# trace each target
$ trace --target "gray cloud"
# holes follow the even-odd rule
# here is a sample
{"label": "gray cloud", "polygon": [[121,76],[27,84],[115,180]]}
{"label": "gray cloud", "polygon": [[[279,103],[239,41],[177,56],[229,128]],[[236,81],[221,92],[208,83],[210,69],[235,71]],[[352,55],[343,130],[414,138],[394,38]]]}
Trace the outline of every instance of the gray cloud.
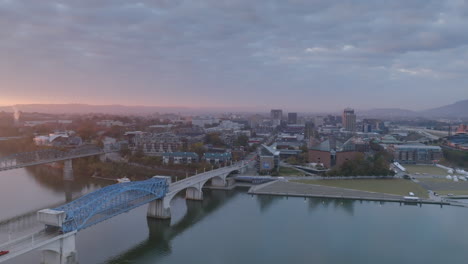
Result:
{"label": "gray cloud", "polygon": [[[41,96],[43,101],[80,100],[91,102],[196,105],[257,105],[261,107],[281,106],[287,108],[304,110],[335,109],[344,104],[361,108],[380,106],[393,106],[417,109],[468,98],[465,78],[468,68],[468,33],[468,7],[465,1],[418,0],[414,1],[330,1],[322,0],[230,1],[212,0],[190,1],[184,0],[138,1],[109,0],[97,1],[88,0],[68,1],[0,0],[0,57],[0,89],[6,97],[19,98],[25,94]],[[86,92],[78,97],[74,96],[74,92]],[[57,97],[46,97],[47,92]]]}

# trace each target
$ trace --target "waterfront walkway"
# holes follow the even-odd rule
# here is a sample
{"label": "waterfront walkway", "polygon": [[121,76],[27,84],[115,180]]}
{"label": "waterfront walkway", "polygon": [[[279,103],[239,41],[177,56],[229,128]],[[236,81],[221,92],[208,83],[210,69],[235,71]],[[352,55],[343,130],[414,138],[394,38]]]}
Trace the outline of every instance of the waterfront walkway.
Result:
{"label": "waterfront walkway", "polygon": [[[276,181],[253,187],[249,190],[249,193],[254,194],[272,195],[291,196],[310,197],[335,198],[365,200],[384,201],[405,202],[403,196],[381,193],[364,191],[319,185],[307,184],[283,181]],[[420,200],[419,203],[426,203],[449,204],[447,203],[428,200]]]}

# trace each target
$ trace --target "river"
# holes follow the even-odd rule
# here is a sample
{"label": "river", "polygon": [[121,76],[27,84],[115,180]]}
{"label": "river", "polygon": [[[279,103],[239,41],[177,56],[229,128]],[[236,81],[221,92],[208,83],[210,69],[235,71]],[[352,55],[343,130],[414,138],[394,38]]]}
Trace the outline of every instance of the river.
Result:
{"label": "river", "polygon": [[[216,191],[204,190],[204,201],[186,201],[180,196],[173,201],[173,218],[169,221],[160,221],[146,218],[146,205],[79,232],[76,243],[80,263],[149,263],[217,263],[334,263],[464,263],[468,256],[468,230],[464,228],[468,217],[468,209],[455,207],[434,205],[410,206],[396,203],[365,202],[346,200],[293,198],[266,196],[250,196],[244,188],[231,191]],[[35,222],[35,210],[61,203],[107,184],[85,176],[75,176],[75,181],[68,185],[61,180],[61,171],[43,166],[37,167],[0,172],[0,221],[30,212],[25,216],[0,225],[0,243],[8,240],[9,236],[13,237],[43,227]],[[31,252],[5,263],[13,264],[40,263],[40,252]]]}

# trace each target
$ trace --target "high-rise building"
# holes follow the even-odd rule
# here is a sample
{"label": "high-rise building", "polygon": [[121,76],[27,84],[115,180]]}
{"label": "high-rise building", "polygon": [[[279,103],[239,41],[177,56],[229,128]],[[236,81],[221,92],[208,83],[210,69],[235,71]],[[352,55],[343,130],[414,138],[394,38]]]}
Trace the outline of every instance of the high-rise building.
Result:
{"label": "high-rise building", "polygon": [[283,113],[281,109],[272,109],[271,112],[271,117],[273,126],[276,127],[281,125],[281,122],[283,117]]}
{"label": "high-rise building", "polygon": [[323,125],[324,123],[324,117],[322,116],[315,116],[314,119],[314,121],[313,121],[316,128]]}
{"label": "high-rise building", "polygon": [[288,113],[288,124],[297,124],[297,113]]}
{"label": "high-rise building", "polygon": [[281,109],[272,109],[271,112],[271,119],[276,120],[282,120],[282,117],[283,113]]}
{"label": "high-rise building", "polygon": [[345,108],[343,112],[342,121],[343,128],[347,131],[356,131],[356,116],[353,109],[349,108]]}

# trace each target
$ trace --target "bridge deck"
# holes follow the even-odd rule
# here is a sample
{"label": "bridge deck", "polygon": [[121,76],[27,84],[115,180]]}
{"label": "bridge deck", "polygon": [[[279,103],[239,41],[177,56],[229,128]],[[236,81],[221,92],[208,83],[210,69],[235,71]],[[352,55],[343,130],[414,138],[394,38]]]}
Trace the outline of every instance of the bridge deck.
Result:
{"label": "bridge deck", "polygon": [[244,164],[237,164],[233,165],[221,168],[215,170],[202,173],[196,175],[173,183],[169,186],[169,189],[167,195],[173,194],[190,187],[198,183],[205,182],[211,179],[224,173],[226,173],[230,172],[234,170],[238,170],[245,166]]}
{"label": "bridge deck", "polygon": [[31,166],[46,164],[56,162],[72,159],[80,158],[84,157],[93,156],[97,155],[104,154],[104,152],[94,152],[96,153],[91,153],[79,155],[63,157],[54,159],[50,159],[32,162],[9,166],[0,167],[0,171],[2,171],[20,168]]}
{"label": "bridge deck", "polygon": [[0,257],[0,263],[16,257],[38,248],[42,247],[59,239],[72,235],[77,232],[73,232],[65,234],[59,234],[58,231],[53,232],[49,232],[42,230],[17,239],[16,239],[0,245],[0,250],[7,250],[11,252]]}
{"label": "bridge deck", "polygon": [[61,161],[78,158],[104,154],[105,152],[101,149],[97,147],[93,146],[85,146],[83,147],[74,149],[67,152],[60,151],[55,149],[49,149],[23,153],[18,153],[14,154],[4,157],[0,158],[0,171],[9,170],[24,167],[37,165],[44,164]]}

